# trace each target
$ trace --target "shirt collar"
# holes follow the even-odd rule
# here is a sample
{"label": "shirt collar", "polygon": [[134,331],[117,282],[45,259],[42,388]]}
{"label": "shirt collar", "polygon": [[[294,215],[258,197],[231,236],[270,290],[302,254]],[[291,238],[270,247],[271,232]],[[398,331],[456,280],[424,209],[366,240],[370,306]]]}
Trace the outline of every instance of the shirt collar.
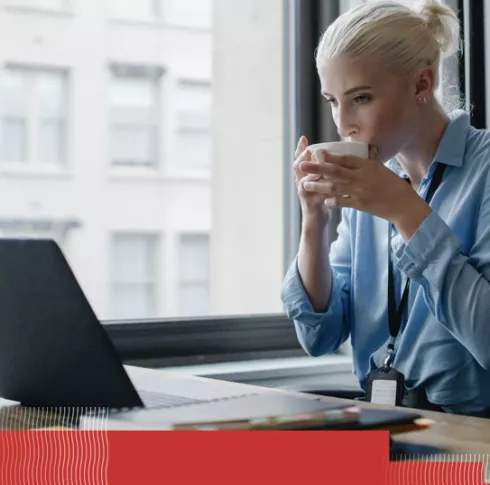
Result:
{"label": "shirt collar", "polygon": [[[467,134],[470,126],[468,113],[462,110],[455,110],[449,115],[450,121],[442,137],[435,155],[433,162],[438,162],[457,167],[461,167],[463,163],[466,145]],[[401,176],[406,176],[395,157],[388,161],[388,167]]]}

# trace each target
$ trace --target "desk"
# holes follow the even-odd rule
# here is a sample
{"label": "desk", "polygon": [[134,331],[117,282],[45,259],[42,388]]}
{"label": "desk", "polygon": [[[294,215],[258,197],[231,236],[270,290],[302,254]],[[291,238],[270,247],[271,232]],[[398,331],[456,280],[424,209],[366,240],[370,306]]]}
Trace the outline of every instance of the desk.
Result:
{"label": "desk", "polygon": [[[401,442],[422,444],[442,447],[449,453],[461,455],[480,455],[472,458],[483,461],[486,468],[485,476],[490,477],[490,419],[476,418],[447,414],[429,411],[416,411],[421,415],[433,421],[434,425],[426,430],[396,435],[394,439]],[[216,388],[230,389],[235,392],[245,393],[264,389],[254,386],[221,381],[179,373],[125,366],[128,373],[133,382],[137,382],[139,387],[156,388],[169,385],[178,382],[180,386],[199,383],[214,383]],[[47,412],[41,413],[37,410],[31,410],[16,405],[0,408],[0,425],[2,429],[28,429],[57,426],[62,424],[57,417]],[[352,403],[352,401],[321,396],[320,398],[332,403]],[[362,407],[381,408],[389,408],[389,406],[374,405],[369,403],[360,402],[355,404]],[[267,392],[295,394],[292,390],[267,389]],[[108,425],[105,429],[111,429],[111,417]],[[122,429],[120,423],[113,429]],[[206,386],[202,386],[203,392]]]}

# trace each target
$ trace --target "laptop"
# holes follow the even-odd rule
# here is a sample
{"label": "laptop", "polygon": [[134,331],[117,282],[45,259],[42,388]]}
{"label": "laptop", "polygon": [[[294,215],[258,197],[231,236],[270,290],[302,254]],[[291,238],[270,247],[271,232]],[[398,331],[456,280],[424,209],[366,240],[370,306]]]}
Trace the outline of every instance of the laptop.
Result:
{"label": "laptop", "polygon": [[[25,406],[48,407],[102,407],[116,410],[147,407],[172,407],[202,401],[192,396],[203,395],[202,389],[197,393],[187,387],[181,394],[154,392],[150,389],[136,389],[128,375],[112,342],[92,309],[66,259],[56,242],[50,239],[0,239],[0,397],[19,402]],[[221,399],[243,394],[243,390],[224,391],[210,386],[209,400]]]}
{"label": "laptop", "polygon": [[[152,380],[139,383],[128,375],[112,342],[92,309],[68,263],[56,242],[49,239],[0,239],[0,397],[19,402],[25,406],[59,408],[102,408],[111,410],[143,425],[156,420],[179,422],[193,421],[198,417],[203,420],[249,418],[267,415],[312,412],[341,406],[307,395],[296,395],[220,381],[193,379],[168,375],[158,381],[158,389]],[[382,415],[369,413],[362,418],[371,427],[381,421],[409,422],[414,419],[413,413],[386,412]],[[131,411],[155,410],[144,414]]]}

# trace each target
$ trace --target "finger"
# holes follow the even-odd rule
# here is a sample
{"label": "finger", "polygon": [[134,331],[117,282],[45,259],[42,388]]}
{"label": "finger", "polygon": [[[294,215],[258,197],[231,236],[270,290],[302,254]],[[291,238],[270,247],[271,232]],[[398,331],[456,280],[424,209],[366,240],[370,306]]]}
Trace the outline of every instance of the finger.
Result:
{"label": "finger", "polygon": [[311,161],[312,157],[312,153],[309,149],[305,149],[304,151],[299,154],[295,161],[298,165],[302,162],[305,161]]}
{"label": "finger", "polygon": [[363,160],[365,159],[352,155],[342,155],[334,154],[325,150],[315,150],[315,154],[318,161],[321,161],[333,164],[347,168],[352,169],[360,168]]}
{"label": "finger", "polygon": [[310,181],[314,182],[318,181],[322,178],[320,175],[308,174],[300,178],[297,178],[295,182],[299,189],[303,188],[303,184],[306,182]]}
{"label": "finger", "polygon": [[322,177],[321,175],[309,174],[304,175],[299,181],[302,185],[303,184],[307,182],[316,182],[322,179]]}
{"label": "finger", "polygon": [[329,197],[324,200],[324,204],[331,209],[336,208],[342,209],[343,208],[349,208],[358,209],[358,201],[353,197],[334,196],[336,197]]}
{"label": "finger", "polygon": [[299,167],[300,167],[301,163],[305,162],[306,161],[311,161],[311,151],[307,149],[305,149],[294,162],[293,165],[293,169],[295,173],[297,179],[300,179],[306,175],[305,173],[301,171]]}
{"label": "finger", "polygon": [[301,136],[298,142],[295,153],[295,157],[297,157],[303,152],[304,152],[308,145],[308,141],[306,137],[305,136]]}
{"label": "finger", "polygon": [[304,161],[299,164],[299,170],[305,173],[322,175],[323,177],[327,177],[332,180],[338,182],[353,182],[355,175],[352,170],[339,166],[328,163],[319,163],[308,161]]}
{"label": "finger", "polygon": [[349,184],[335,183],[329,180],[322,179],[318,181],[307,180],[302,183],[302,185],[305,191],[320,194],[325,195],[329,197],[339,197],[349,195]]}
{"label": "finger", "polygon": [[322,176],[320,175],[312,174],[308,174],[301,180],[304,182],[314,182],[318,181],[322,179]]}

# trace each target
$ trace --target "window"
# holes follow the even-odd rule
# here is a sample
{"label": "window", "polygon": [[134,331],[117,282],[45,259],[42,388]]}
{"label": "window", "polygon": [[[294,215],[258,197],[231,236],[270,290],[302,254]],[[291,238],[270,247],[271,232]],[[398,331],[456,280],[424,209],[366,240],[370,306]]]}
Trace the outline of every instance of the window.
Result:
{"label": "window", "polygon": [[208,235],[182,235],[180,238],[179,251],[179,284],[178,288],[179,308],[179,316],[206,315],[209,313],[209,272],[210,248]]}
{"label": "window", "polygon": [[117,19],[124,19],[149,22],[156,21],[160,21],[173,26],[180,26],[186,28],[210,29],[212,24],[212,0],[109,0],[110,10],[111,16]]}
{"label": "window", "polygon": [[67,139],[67,77],[65,71],[51,70],[42,70],[19,67],[11,67],[4,70],[1,77],[2,95],[2,144],[3,148],[2,159],[3,163],[13,163],[40,167],[59,167],[66,164],[67,149],[66,145]]}
{"label": "window", "polygon": [[112,165],[153,167],[157,166],[159,130],[159,79],[152,70],[136,69],[120,69],[114,68],[112,77],[110,99],[111,135],[111,161]]}
{"label": "window", "polygon": [[157,284],[157,238],[153,235],[127,234],[113,234],[111,253],[112,301],[111,314],[116,318],[144,318],[155,317]]}
{"label": "window", "polygon": [[211,28],[212,24],[212,18],[213,0],[162,0],[163,4],[165,20],[169,22],[189,27]]}
{"label": "window", "polygon": [[[17,27],[5,31],[0,72],[0,220],[80,220],[80,225],[65,242],[67,259],[97,316],[103,321],[118,319],[169,318],[191,314],[197,317],[282,313],[280,292],[284,271],[285,112],[284,107],[284,4],[282,0],[213,1],[203,0],[139,0],[71,1],[74,16],[54,18],[32,12],[27,16],[11,9],[0,8],[0,23]],[[138,23],[109,21],[119,17],[144,20]],[[28,0],[39,5],[45,0]]]}
{"label": "window", "polygon": [[133,20],[152,20],[158,17],[159,11],[159,0],[110,0],[111,16],[118,18],[125,18]]}
{"label": "window", "polygon": [[181,81],[178,86],[176,117],[176,144],[177,150],[176,159],[179,169],[209,169],[211,165],[212,150],[211,113],[212,102],[210,85],[205,83]]}

